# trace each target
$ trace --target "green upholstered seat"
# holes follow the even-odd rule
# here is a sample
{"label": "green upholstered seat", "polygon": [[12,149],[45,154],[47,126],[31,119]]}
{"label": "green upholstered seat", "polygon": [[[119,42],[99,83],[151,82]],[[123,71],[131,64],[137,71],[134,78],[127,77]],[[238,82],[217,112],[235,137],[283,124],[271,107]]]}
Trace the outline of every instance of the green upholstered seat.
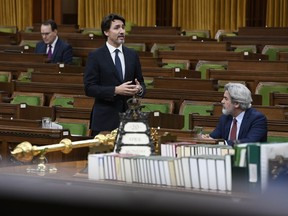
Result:
{"label": "green upholstered seat", "polygon": [[262,95],[262,105],[270,105],[270,93],[275,92],[284,93],[288,93],[288,83],[266,82],[259,82],[259,83],[256,88],[255,93],[255,94],[259,94]]}
{"label": "green upholstered seat", "polygon": [[271,143],[275,143],[288,142],[288,137],[278,136],[268,136],[267,138],[267,142]]}
{"label": "green upholstered seat", "polygon": [[164,65],[163,64],[162,68],[175,68],[186,69],[186,64],[184,63],[168,63]]}
{"label": "green upholstered seat", "polygon": [[142,51],[146,51],[146,44],[144,43],[125,43],[125,46],[129,48],[133,49],[138,52]]}
{"label": "green upholstered seat", "polygon": [[9,78],[10,77],[6,74],[0,74],[0,82],[8,82]]}
{"label": "green upholstered seat", "polygon": [[86,136],[87,132],[88,128],[87,130],[87,125],[84,123],[76,123],[58,122],[58,124],[60,124],[63,128],[64,129],[68,129],[72,135],[85,136]]}
{"label": "green upholstered seat", "polygon": [[39,106],[41,105],[41,101],[40,97],[36,96],[30,96],[22,95],[18,95],[14,97],[10,103],[13,104],[17,104],[26,103],[28,105],[35,106]]}
{"label": "green upholstered seat", "polygon": [[163,104],[147,103],[143,103],[141,104],[145,106],[144,109],[143,107],[141,111],[144,112],[149,112],[158,111],[162,113],[169,113],[169,105],[167,104]]}
{"label": "green upholstered seat", "polygon": [[221,29],[217,31],[215,35],[215,39],[218,41],[222,41],[222,37],[224,36],[233,37],[237,36],[237,34],[230,30]]}
{"label": "green upholstered seat", "polygon": [[8,71],[0,71],[0,82],[11,82],[12,80],[12,72]]}
{"label": "green upholstered seat", "polygon": [[284,46],[284,45],[282,46],[278,45],[280,46],[272,45],[266,45],[262,50],[262,54],[268,55],[268,60],[273,61],[277,60],[277,53],[281,51],[283,52],[287,52],[288,50],[288,46]]}
{"label": "green upholstered seat", "polygon": [[36,44],[40,41],[38,40],[23,40],[21,41],[19,46],[28,46],[32,48],[36,48]]}
{"label": "green upholstered seat", "polygon": [[177,68],[186,70],[190,69],[190,60],[184,59],[163,59],[161,60],[162,64],[162,68]]}
{"label": "green upholstered seat", "polygon": [[206,70],[208,69],[225,70],[225,65],[212,63],[205,63],[203,64],[197,69],[196,70],[201,72],[201,79],[206,79]]}
{"label": "green upholstered seat", "polygon": [[135,26],[135,24],[133,22],[127,21],[125,23],[125,34],[128,35],[131,31],[133,26]]}
{"label": "green upholstered seat", "polygon": [[141,105],[145,105],[144,106],[142,109],[143,112],[153,112],[157,111],[163,113],[173,113],[174,109],[174,102],[173,100],[159,99],[155,99],[144,98],[140,99],[141,103]]}
{"label": "green upholstered seat", "polygon": [[154,43],[150,50],[151,54],[152,52],[154,57],[158,57],[158,51],[161,50],[174,50],[175,46],[175,44],[166,44]]}
{"label": "green upholstered seat", "polygon": [[74,98],[72,97],[55,97],[53,100],[52,104],[50,105],[55,106],[59,106],[69,108],[73,108]]}
{"label": "green upholstered seat", "polygon": [[203,102],[203,104],[200,103],[202,102],[197,102],[183,101],[180,108],[179,114],[184,115],[184,126],[182,130],[189,130],[189,115],[193,113],[196,113],[200,115],[209,116],[213,111],[213,106],[212,102],[211,104]]}
{"label": "green upholstered seat", "polygon": [[29,71],[25,72],[21,72],[18,77],[17,80],[23,82],[31,82],[31,72]]}
{"label": "green upholstered seat", "polygon": [[101,36],[102,34],[102,33],[101,29],[95,28],[84,28],[82,32],[81,33],[85,35],[89,35],[92,34],[96,36],[97,34],[97,36]]}
{"label": "green upholstered seat", "polygon": [[210,38],[210,30],[185,30],[185,35],[188,36],[192,36],[192,37],[194,36],[204,38]]}
{"label": "green upholstered seat", "polygon": [[[228,83],[232,81],[230,80],[218,80],[218,91],[220,92],[224,92],[224,86]],[[246,86],[247,86],[247,83],[244,81],[233,80],[234,83],[240,83]]]}
{"label": "green upholstered seat", "polygon": [[153,77],[144,77],[144,82],[146,86],[147,89],[149,89],[153,88]]}
{"label": "green upholstered seat", "polygon": [[241,46],[237,47],[234,49],[234,52],[243,52],[256,53],[256,45],[255,47],[249,46],[242,46],[240,47]]}
{"label": "green upholstered seat", "polygon": [[7,33],[9,33],[16,34],[18,30],[19,29],[15,26],[0,26],[0,32]]}

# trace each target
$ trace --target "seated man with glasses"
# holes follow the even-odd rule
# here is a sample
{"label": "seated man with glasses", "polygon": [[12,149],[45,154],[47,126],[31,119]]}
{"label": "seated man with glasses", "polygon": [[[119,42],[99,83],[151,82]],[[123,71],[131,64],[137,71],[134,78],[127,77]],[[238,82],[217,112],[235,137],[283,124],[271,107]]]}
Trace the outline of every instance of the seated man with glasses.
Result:
{"label": "seated man with glasses", "polygon": [[59,38],[58,34],[57,25],[55,21],[51,20],[46,20],[48,21],[44,21],[41,25],[41,29],[42,41],[38,42],[35,49],[35,53],[43,53],[48,55],[48,62],[51,63],[58,63],[71,64],[72,62],[73,53],[72,50],[72,46],[63,40]]}

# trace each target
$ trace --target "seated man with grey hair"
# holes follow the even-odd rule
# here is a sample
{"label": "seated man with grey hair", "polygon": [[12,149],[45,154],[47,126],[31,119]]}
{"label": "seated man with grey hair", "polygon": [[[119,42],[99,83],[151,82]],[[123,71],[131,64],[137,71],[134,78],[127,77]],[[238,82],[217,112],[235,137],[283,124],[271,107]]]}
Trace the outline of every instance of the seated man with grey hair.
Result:
{"label": "seated man with grey hair", "polygon": [[224,88],[224,94],[221,103],[223,107],[222,110],[222,114],[216,127],[209,135],[204,135],[201,137],[205,138],[224,139],[226,144],[232,146],[239,143],[260,142],[267,142],[267,137],[268,129],[266,116],[262,113],[251,107],[252,99],[250,90],[244,85],[239,83],[227,83]]}

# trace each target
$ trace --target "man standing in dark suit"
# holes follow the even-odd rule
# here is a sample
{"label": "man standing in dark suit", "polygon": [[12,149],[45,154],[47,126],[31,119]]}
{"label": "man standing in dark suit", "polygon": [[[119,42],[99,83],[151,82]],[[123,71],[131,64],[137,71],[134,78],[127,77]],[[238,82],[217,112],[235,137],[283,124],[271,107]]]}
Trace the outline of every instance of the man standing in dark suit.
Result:
{"label": "man standing in dark suit", "polygon": [[[222,114],[219,121],[214,131],[208,135],[202,135],[203,138],[224,139],[226,143],[231,146],[235,144],[241,143],[258,142],[267,142],[267,121],[266,116],[262,113],[251,107],[252,99],[250,90],[244,85],[239,83],[227,83],[224,88],[224,96],[221,102],[223,106],[222,110],[223,116]],[[233,123],[235,120],[235,134],[233,135],[234,128]]]}
{"label": "man standing in dark suit", "polygon": [[58,63],[71,64],[73,55],[72,49],[71,45],[70,45],[63,40],[58,37],[58,33],[57,26],[56,22],[52,20],[47,20],[41,24],[41,29],[42,41],[37,43],[35,50],[35,53],[43,53],[48,55],[48,62],[53,63]]}
{"label": "man standing in dark suit", "polygon": [[109,14],[102,19],[101,26],[102,34],[106,39],[106,43],[101,47],[89,53],[87,60],[84,76],[84,82],[85,94],[90,97],[94,97],[95,99],[91,114],[90,121],[91,136],[95,136],[102,131],[111,131],[119,127],[120,120],[119,113],[125,112],[128,108],[127,100],[136,95],[141,97],[145,95],[146,88],[142,74],[140,60],[137,52],[124,46],[125,38],[125,20],[122,16],[115,14]]}

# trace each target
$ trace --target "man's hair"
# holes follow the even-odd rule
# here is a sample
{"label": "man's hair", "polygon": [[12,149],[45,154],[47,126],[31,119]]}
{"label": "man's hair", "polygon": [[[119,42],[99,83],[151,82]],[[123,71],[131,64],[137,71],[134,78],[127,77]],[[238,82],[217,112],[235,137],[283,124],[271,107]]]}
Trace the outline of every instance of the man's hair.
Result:
{"label": "man's hair", "polygon": [[52,32],[53,31],[57,29],[57,25],[55,21],[51,19],[48,20],[44,20],[46,21],[42,22],[42,25],[49,26],[47,25],[51,25]]}
{"label": "man's hair", "polygon": [[227,83],[224,87],[224,91],[226,91],[227,90],[232,100],[230,101],[239,103],[241,109],[245,110],[251,107],[252,99],[251,95],[251,91],[244,85],[240,83]]}
{"label": "man's hair", "polygon": [[109,30],[111,26],[112,21],[117,20],[121,20],[125,26],[125,19],[120,15],[113,13],[110,14],[104,17],[101,23],[101,27],[102,33],[105,38],[107,38],[107,37],[104,32]]}

